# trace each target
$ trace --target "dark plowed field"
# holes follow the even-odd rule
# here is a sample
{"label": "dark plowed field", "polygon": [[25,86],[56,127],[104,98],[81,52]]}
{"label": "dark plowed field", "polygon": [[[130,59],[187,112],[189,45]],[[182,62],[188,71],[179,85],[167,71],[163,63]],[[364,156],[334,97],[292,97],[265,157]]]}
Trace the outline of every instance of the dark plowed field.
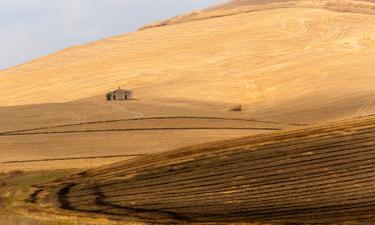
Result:
{"label": "dark plowed field", "polygon": [[198,223],[206,222],[211,223],[252,222],[282,224],[375,224],[375,116],[368,116],[319,126],[312,126],[296,130],[284,131],[186,148],[166,153],[146,156],[94,170],[75,176],[66,181],[58,182],[41,187],[32,197],[32,202],[39,204],[51,204],[65,209],[88,213],[97,213],[112,217],[127,219],[134,219],[155,224],[160,222],[166,224],[187,222]]}

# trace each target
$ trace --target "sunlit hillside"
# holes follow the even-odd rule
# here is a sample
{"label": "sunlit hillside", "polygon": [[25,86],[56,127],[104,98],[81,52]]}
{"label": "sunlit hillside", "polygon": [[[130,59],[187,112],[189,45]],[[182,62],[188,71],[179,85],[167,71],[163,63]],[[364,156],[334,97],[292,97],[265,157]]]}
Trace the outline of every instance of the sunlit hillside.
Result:
{"label": "sunlit hillside", "polygon": [[[0,72],[0,89],[5,93],[0,100],[2,106],[70,101],[100,95],[119,86],[135,89],[137,98],[143,101],[151,101],[155,99],[183,99],[202,102],[244,104],[247,110],[256,114],[288,115],[302,113],[306,113],[310,116],[319,114],[335,117],[364,114],[374,109],[375,81],[374,69],[375,51],[375,17],[371,13],[375,5],[369,2],[347,1],[300,1],[295,3],[281,1],[281,6],[274,3],[262,5],[241,5],[236,8],[222,6],[191,15],[204,18],[183,23],[151,28],[85,45],[73,47],[49,56]],[[248,9],[256,6],[257,10]]]}
{"label": "sunlit hillside", "polygon": [[[237,224],[248,223],[252,225],[281,224],[285,225],[320,224],[332,225],[351,224],[374,225],[375,173],[374,167],[375,143],[375,0],[232,0],[216,6],[146,25],[134,32],[67,49],[56,53],[0,72],[0,224],[53,224],[80,224],[87,220],[89,224]],[[117,90],[123,95],[124,101],[118,101],[115,90],[120,86],[133,92],[135,99],[128,99],[127,91]]]}
{"label": "sunlit hillside", "polygon": [[41,186],[33,193],[33,203],[50,212],[56,206],[72,212],[91,213],[127,221],[136,220],[150,224],[230,224],[237,222],[245,222],[257,224],[298,224],[302,225],[313,224],[358,224],[369,225],[374,223],[375,206],[373,200],[375,195],[374,184],[374,140],[375,115],[295,130],[279,132],[196,146],[140,158],[85,172],[69,179]]}

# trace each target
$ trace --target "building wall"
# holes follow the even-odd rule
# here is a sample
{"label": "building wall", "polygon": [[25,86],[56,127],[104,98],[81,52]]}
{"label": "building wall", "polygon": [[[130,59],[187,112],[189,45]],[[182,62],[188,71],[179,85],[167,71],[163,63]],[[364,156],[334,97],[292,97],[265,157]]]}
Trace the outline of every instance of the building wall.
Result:
{"label": "building wall", "polygon": [[127,98],[127,94],[124,92],[116,92],[115,95],[116,100],[126,100]]}
{"label": "building wall", "polygon": [[119,100],[131,100],[133,97],[133,93],[128,91],[116,91],[112,92],[109,92],[107,95],[107,99],[108,101]]}

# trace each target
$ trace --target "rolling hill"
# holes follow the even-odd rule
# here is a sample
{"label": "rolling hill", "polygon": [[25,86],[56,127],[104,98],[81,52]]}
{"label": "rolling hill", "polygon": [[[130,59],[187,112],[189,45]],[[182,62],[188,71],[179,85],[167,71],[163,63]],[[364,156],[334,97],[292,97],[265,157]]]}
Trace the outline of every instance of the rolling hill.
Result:
{"label": "rolling hill", "polygon": [[[124,222],[131,221],[166,224],[185,223],[228,224],[240,222],[260,224],[359,224],[370,225],[375,223],[374,155],[375,147],[375,2],[351,0],[235,0],[217,6],[147,25],[134,32],[67,49],[0,72],[0,172],[69,169],[86,169],[79,174],[42,185],[34,186],[27,200],[9,207],[15,210],[61,216],[94,219],[104,217]],[[106,102],[105,94],[119,86],[133,90],[136,100],[119,102]],[[231,110],[241,104],[243,111]]]}
{"label": "rolling hill", "polygon": [[[0,171],[53,169],[77,167],[84,168],[116,162],[133,156],[166,151],[186,146],[224,139],[233,138],[315,123],[319,123],[375,113],[375,79],[373,62],[375,57],[375,19],[373,15],[375,4],[370,1],[329,0],[323,1],[242,1],[230,1],[225,4],[146,26],[138,31],[63,50],[56,53],[0,72],[0,89],[2,93],[0,100]],[[105,102],[105,93],[119,86],[130,88],[135,92],[136,101],[127,102]],[[230,112],[231,107],[238,104],[243,106],[243,112]],[[200,120],[174,120],[175,117],[204,118]],[[25,131],[23,135],[16,135],[14,131]],[[165,118],[162,120],[146,120],[150,118]],[[137,119],[133,125],[127,123],[133,119]],[[214,118],[223,118],[220,123]]]}
{"label": "rolling hill", "polygon": [[375,116],[367,116],[328,124],[266,134],[183,148],[178,150],[146,156],[101,168],[91,170],[67,179],[38,187],[32,195],[30,201],[45,210],[50,211],[51,207],[83,213],[87,215],[93,213],[115,219],[145,222],[153,224],[197,223],[222,224],[240,222],[263,224],[373,224],[375,220],[374,160],[375,146]]}
{"label": "rolling hill", "polygon": [[374,110],[374,87],[375,80],[373,63],[375,56],[374,16],[372,13],[375,6],[372,2],[330,0],[322,1],[304,1],[268,1],[264,4],[252,4],[260,1],[234,1],[234,3],[171,19],[167,26],[152,27],[135,32],[68,49],[0,72],[0,90],[4,90],[4,96],[0,100],[1,106],[49,103],[62,103],[97,96],[102,96],[108,91],[120,86],[133,89],[139,101],[152,102],[158,100],[204,102],[215,104],[245,104],[249,116],[260,115],[267,117],[295,119],[295,115],[301,115],[312,120],[335,119],[357,115],[363,115]]}

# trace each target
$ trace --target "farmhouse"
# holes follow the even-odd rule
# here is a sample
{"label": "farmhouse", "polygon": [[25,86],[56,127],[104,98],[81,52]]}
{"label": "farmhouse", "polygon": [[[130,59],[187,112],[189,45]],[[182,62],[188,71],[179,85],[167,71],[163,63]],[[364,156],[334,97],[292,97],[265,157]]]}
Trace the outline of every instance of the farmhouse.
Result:
{"label": "farmhouse", "polygon": [[120,86],[117,90],[109,92],[106,96],[108,102],[109,101],[122,101],[129,100],[133,99],[133,92],[129,90],[127,90],[121,89]]}

